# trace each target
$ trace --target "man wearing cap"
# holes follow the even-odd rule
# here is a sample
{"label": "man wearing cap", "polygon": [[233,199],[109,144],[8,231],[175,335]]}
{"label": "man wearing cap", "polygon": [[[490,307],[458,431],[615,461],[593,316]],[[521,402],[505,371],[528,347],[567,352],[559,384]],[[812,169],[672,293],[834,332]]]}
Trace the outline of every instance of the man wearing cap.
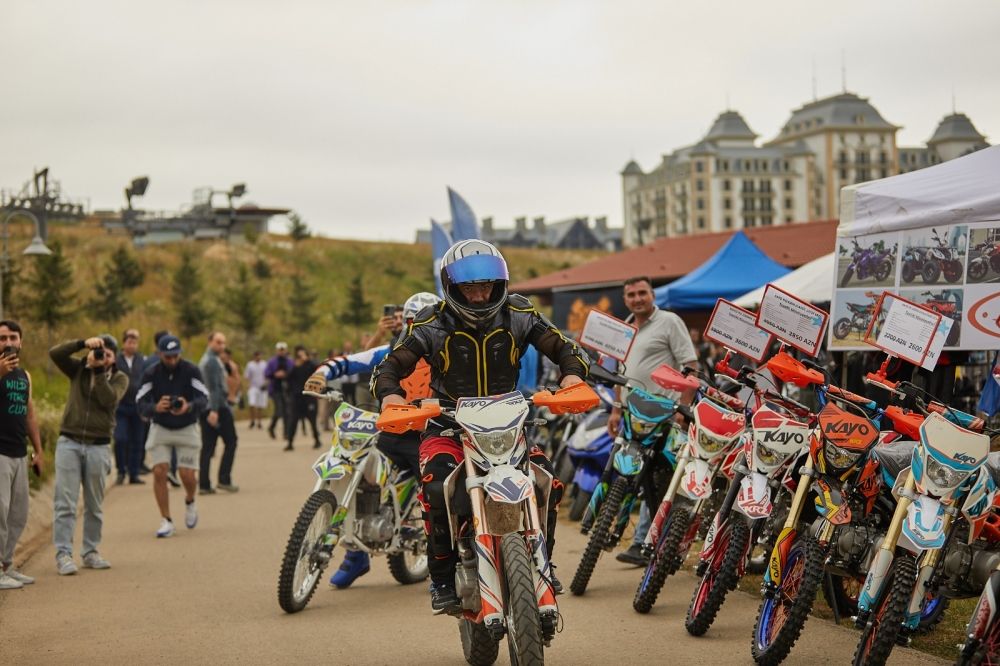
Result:
{"label": "man wearing cap", "polygon": [[268,430],[272,440],[276,437],[275,428],[277,421],[281,418],[284,430],[284,439],[288,440],[289,420],[287,412],[288,407],[287,384],[288,375],[294,364],[288,356],[288,346],[286,342],[278,342],[275,346],[276,354],[269,360],[265,369],[265,376],[269,381],[269,393],[274,403],[274,410]]}
{"label": "man wearing cap", "polygon": [[152,421],[146,443],[146,451],[153,469],[155,498],[161,514],[161,524],[155,535],[159,538],[172,537],[175,532],[169,505],[167,476],[172,452],[176,453],[179,473],[185,492],[185,526],[191,530],[197,525],[198,515],[195,500],[201,445],[198,417],[206,408],[208,401],[208,391],[204,384],[198,366],[181,358],[182,350],[180,340],[173,335],[165,335],[157,343],[161,361],[146,371],[137,395],[137,402],[140,414]]}
{"label": "man wearing cap", "polygon": [[[128,388],[129,377],[118,370],[116,364],[117,340],[108,334],[83,340],[73,340],[53,347],[49,353],[53,362],[70,380],[69,392],[61,423],[55,457],[56,476],[55,481],[53,538],[56,551],[57,572],[61,575],[76,574],[77,568],[72,556],[77,502],[82,486],[84,501],[82,550],[84,568],[107,569],[111,566],[98,552],[103,524],[102,507],[106,478],[111,469],[110,445],[115,424],[115,410]],[[87,353],[83,356],[76,355],[82,351]]]}

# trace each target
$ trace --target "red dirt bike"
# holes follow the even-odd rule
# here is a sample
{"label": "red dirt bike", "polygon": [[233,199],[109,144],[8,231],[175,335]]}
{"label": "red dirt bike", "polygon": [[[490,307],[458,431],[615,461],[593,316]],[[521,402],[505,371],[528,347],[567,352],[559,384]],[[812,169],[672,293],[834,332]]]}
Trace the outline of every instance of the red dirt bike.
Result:
{"label": "red dirt bike", "polygon": [[961,303],[959,294],[953,291],[950,295],[945,292],[937,292],[925,291],[920,295],[929,297],[923,304],[932,310],[950,319],[954,322],[948,334],[945,345],[950,346],[956,345],[959,339],[961,318],[960,307]]}

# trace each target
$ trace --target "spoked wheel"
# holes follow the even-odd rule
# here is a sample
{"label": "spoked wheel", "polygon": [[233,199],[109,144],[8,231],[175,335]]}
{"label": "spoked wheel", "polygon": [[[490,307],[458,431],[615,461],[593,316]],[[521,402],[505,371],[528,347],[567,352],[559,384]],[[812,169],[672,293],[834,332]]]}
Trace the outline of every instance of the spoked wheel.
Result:
{"label": "spoked wheel", "polygon": [[882,282],[888,278],[892,270],[892,263],[888,258],[884,258],[878,265],[875,271],[875,277],[877,281]]}
{"label": "spoked wheel", "polygon": [[944,615],[948,608],[950,600],[942,595],[928,591],[923,605],[921,609],[921,615],[917,631],[922,634],[928,634],[944,619]]}
{"label": "spoked wheel", "polygon": [[680,549],[691,522],[691,515],[687,508],[673,506],[667,518],[660,536],[660,540],[647,565],[634,597],[632,608],[643,615],[651,610],[668,576],[676,572],[680,564]]}
{"label": "spoked wheel", "polygon": [[778,589],[769,597],[764,598],[758,613],[751,649],[754,660],[759,664],[774,665],[784,660],[798,638],[811,610],[823,576],[825,558],[823,549],[816,539],[808,536],[800,536],[792,546],[784,564]]}
{"label": "spoked wheel", "polygon": [[917,578],[916,559],[908,553],[897,555],[893,563],[891,572],[883,584],[883,589],[873,610],[872,615],[862,633],[854,658],[854,666],[879,666],[884,665],[896,643]]}
{"label": "spoked wheel", "polygon": [[[982,634],[970,634],[961,652],[957,662],[958,666],[1000,666],[1000,618],[994,617]],[[980,609],[978,604],[972,616],[974,622]],[[985,602],[981,598],[980,603]]]}
{"label": "spoked wheel", "polygon": [[851,320],[845,317],[840,319],[834,324],[833,333],[834,337],[839,340],[845,339],[850,332],[851,328]]}
{"label": "spoked wheel", "polygon": [[854,274],[854,267],[849,267],[842,278],[840,283],[840,287],[842,288],[847,286],[850,280]]}
{"label": "spoked wheel", "polygon": [[330,549],[325,546],[325,538],[337,505],[336,497],[329,491],[324,489],[313,493],[302,508],[287,543],[279,574],[278,591],[278,603],[285,612],[294,613],[302,610],[307,605],[330,558]]}
{"label": "spoked wheel", "polygon": [[750,528],[740,516],[732,516],[733,520],[722,530],[711,561],[697,587],[688,610],[685,626],[690,635],[702,636],[712,624],[729,591],[736,588],[739,581],[738,573],[742,560],[746,555],[750,536]]}
{"label": "spoked wheel", "polygon": [[591,532],[589,540],[570,586],[571,593],[578,596],[584,594],[588,585],[597,561],[611,538],[611,529],[617,517],[628,483],[624,477],[618,477],[612,484],[599,509],[599,515],[595,525]]}
{"label": "spoked wheel", "polygon": [[390,572],[394,579],[404,585],[417,583],[426,579],[429,575],[427,551],[427,539],[421,521],[418,503],[414,503],[407,518],[402,525],[402,529],[406,538],[403,541],[403,550],[387,557]]}
{"label": "spoked wheel", "polygon": [[505,603],[508,647],[512,666],[530,666],[544,664],[544,649],[537,600],[534,590],[533,564],[523,537],[518,533],[504,535],[501,540],[501,555],[506,585]]}
{"label": "spoked wheel", "polygon": [[463,653],[466,662],[472,666],[490,666],[496,661],[499,651],[499,643],[493,640],[488,630],[481,624],[463,618],[459,624]]}

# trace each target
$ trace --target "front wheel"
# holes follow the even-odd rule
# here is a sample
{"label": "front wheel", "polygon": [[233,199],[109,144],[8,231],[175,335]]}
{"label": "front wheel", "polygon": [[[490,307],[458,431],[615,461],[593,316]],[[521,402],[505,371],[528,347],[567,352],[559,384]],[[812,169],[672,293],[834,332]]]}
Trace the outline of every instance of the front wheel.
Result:
{"label": "front wheel", "polygon": [[278,589],[278,599],[280,607],[287,613],[299,612],[307,605],[330,558],[330,552],[325,543],[325,537],[337,506],[337,499],[330,491],[324,489],[313,492],[300,511],[286,546],[279,574]]}
{"label": "front wheel", "polygon": [[904,283],[912,283],[918,274],[917,268],[914,261],[904,261],[904,262],[901,268],[901,278]]}
{"label": "front wheel", "polygon": [[745,520],[738,516],[733,516],[733,520],[722,530],[713,556],[693,596],[684,626],[691,635],[702,636],[712,624],[729,591],[735,589],[739,581],[739,570],[746,553],[750,538],[750,529]]}
{"label": "front wheel", "polygon": [[785,659],[799,636],[810,613],[823,577],[825,556],[823,548],[815,538],[801,535],[792,546],[783,566],[779,585],[773,594],[764,598],[758,613],[751,648],[753,658],[758,664],[777,665]]}
{"label": "front wheel", "polygon": [[939,278],[941,273],[941,269],[937,261],[932,260],[925,262],[921,272],[922,279],[925,284],[931,284],[936,283]]}
{"label": "front wheel", "polygon": [[902,626],[917,577],[917,567],[915,558],[909,552],[897,556],[893,563],[891,572],[883,584],[883,589],[861,636],[853,661],[855,666],[884,665],[895,645]]}
{"label": "front wheel", "polygon": [[692,515],[686,508],[674,506],[665,521],[659,542],[651,556],[635,594],[633,602],[633,609],[642,614],[650,612],[668,576],[676,572],[681,563],[681,545],[690,526]]}
{"label": "front wheel", "polygon": [[427,539],[420,516],[419,503],[413,503],[411,508],[401,527],[403,537],[400,551],[387,557],[388,566],[391,574],[396,581],[404,585],[414,584],[426,580],[429,574],[427,551]]}
{"label": "front wheel", "polygon": [[491,636],[488,630],[483,625],[467,619],[462,619],[459,624],[463,653],[466,662],[472,666],[492,666],[496,661],[499,651],[499,644]]}
{"label": "front wheel", "polygon": [[850,332],[851,328],[851,320],[845,317],[836,321],[833,328],[833,334],[836,339],[841,340],[845,339]]}
{"label": "front wheel", "polygon": [[589,540],[570,586],[571,592],[577,596],[584,594],[600,555],[611,539],[611,530],[618,513],[627,488],[627,480],[623,477],[618,477],[612,484],[606,496],[599,509],[599,515],[595,526],[591,532]]}
{"label": "front wheel", "polygon": [[970,263],[968,267],[968,278],[972,281],[978,281],[984,278],[987,273],[987,262],[977,260]]}
{"label": "front wheel", "polygon": [[506,603],[507,639],[512,666],[540,665],[544,663],[544,649],[537,600],[534,591],[533,566],[524,538],[518,533],[503,535],[501,542],[501,554],[506,585]]}
{"label": "front wheel", "polygon": [[847,286],[854,273],[853,265],[847,268],[847,269],[840,283],[840,287],[842,288]]}

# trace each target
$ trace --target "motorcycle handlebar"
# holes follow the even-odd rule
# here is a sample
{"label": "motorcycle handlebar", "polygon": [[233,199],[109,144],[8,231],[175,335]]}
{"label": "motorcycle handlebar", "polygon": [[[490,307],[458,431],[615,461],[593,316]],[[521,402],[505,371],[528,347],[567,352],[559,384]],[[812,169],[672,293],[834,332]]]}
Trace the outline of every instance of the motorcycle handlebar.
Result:
{"label": "motorcycle handlebar", "polygon": [[343,401],[343,395],[340,391],[331,389],[322,393],[318,392],[302,390],[302,395],[304,395],[332,402],[339,402]]}

